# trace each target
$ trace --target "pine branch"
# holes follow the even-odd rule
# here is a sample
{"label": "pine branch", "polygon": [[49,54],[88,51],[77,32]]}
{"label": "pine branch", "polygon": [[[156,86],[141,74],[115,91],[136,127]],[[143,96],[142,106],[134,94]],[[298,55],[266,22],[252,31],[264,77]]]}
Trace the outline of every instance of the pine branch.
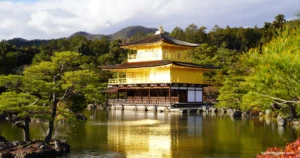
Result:
{"label": "pine branch", "polygon": [[55,89],[59,87],[62,83],[62,81],[58,81],[60,82],[53,88]]}
{"label": "pine branch", "polygon": [[37,98],[34,102],[29,105],[34,105],[42,98]]}
{"label": "pine branch", "polygon": [[60,72],[56,75],[54,77],[55,82],[57,78],[61,76],[64,72],[65,68],[64,70],[64,65],[60,65]]}
{"label": "pine branch", "polygon": [[275,102],[282,105],[283,104],[291,103],[294,104],[299,104],[300,102],[300,100],[287,100],[275,97],[273,97],[271,96],[258,93],[259,94],[264,97],[270,98],[271,99],[275,101],[273,102]]}
{"label": "pine branch", "polygon": [[61,100],[63,100],[70,95],[75,85],[75,83],[72,84],[72,85],[65,90],[64,94],[61,98]]}

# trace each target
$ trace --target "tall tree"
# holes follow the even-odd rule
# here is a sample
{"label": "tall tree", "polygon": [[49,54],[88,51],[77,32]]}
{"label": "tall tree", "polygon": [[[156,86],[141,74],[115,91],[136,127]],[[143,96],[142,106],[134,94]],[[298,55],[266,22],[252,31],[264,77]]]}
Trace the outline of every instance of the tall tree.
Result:
{"label": "tall tree", "polygon": [[176,39],[183,40],[184,42],[185,38],[185,34],[183,30],[181,28],[177,26],[177,27],[174,28],[170,34],[170,36]]}
{"label": "tall tree", "polygon": [[[53,55],[50,61],[41,62],[35,65],[28,67],[24,70],[24,76],[18,75],[4,76],[0,77],[1,85],[6,87],[9,92],[11,91],[17,93],[13,95],[23,98],[25,92],[37,100],[30,105],[43,105],[49,109],[49,125],[47,134],[45,138],[46,143],[52,139],[54,127],[54,123],[55,119],[58,114],[64,116],[72,116],[72,113],[67,114],[68,112],[64,110],[63,106],[58,108],[58,104],[66,102],[67,100],[71,101],[76,96],[81,95],[88,98],[92,101],[92,97],[98,97],[89,93],[97,93],[98,88],[100,84],[98,74],[82,66],[82,63],[80,54],[75,52],[58,52]],[[17,103],[23,107],[28,107],[29,101],[22,103],[23,104]],[[77,111],[81,109],[74,108],[74,106],[69,106],[73,109],[69,109],[69,111]],[[7,95],[10,93],[3,93],[1,95]],[[8,105],[4,106],[7,107]]]}
{"label": "tall tree", "polygon": [[[256,60],[257,64],[251,71],[250,75],[246,77],[246,86],[250,89],[249,93],[245,96],[244,103],[248,105],[257,106],[276,104],[289,109],[289,115],[292,119],[296,117],[296,109],[300,104],[300,59],[300,28],[299,26],[296,28],[288,28],[279,34],[279,36],[274,39],[269,43],[263,46],[261,50],[255,49],[249,52],[251,58]],[[248,103],[255,98],[257,100],[261,100],[259,104],[255,101],[256,105],[250,104]]]}
{"label": "tall tree", "polygon": [[186,36],[185,40],[189,42],[195,43],[199,43],[198,42],[197,34],[198,28],[195,24],[190,24],[185,30],[185,38]]}

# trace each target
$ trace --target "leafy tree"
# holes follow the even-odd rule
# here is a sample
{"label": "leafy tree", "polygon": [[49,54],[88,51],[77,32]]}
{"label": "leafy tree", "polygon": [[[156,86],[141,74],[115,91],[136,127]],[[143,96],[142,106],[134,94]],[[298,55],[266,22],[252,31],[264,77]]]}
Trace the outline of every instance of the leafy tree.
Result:
{"label": "leafy tree", "polygon": [[[68,111],[78,112],[83,108],[81,104],[79,107],[74,102],[78,101],[78,96],[86,97],[87,96],[90,100],[92,95],[88,93],[95,93],[95,92],[100,84],[98,83],[99,77],[96,73],[83,67],[82,68],[81,57],[79,53],[71,52],[58,52],[53,55],[50,61],[41,62],[35,65],[28,67],[24,70],[24,76],[15,75],[5,76],[1,77],[2,82],[2,86],[7,87],[8,91],[17,93],[20,97],[27,93],[38,98],[31,104],[34,105],[41,106],[42,105],[46,107],[51,109],[49,115],[49,126],[45,141],[49,141],[52,139],[52,135],[54,127],[54,123],[55,119],[58,114],[64,116],[72,116],[62,108],[57,105],[65,102],[69,103],[74,101],[71,105],[64,107],[71,109]],[[24,102],[18,106],[24,107],[28,107],[29,101]],[[3,93],[1,95],[7,95],[7,93]],[[30,116],[29,113],[25,116]]]}
{"label": "leafy tree", "polygon": [[285,17],[283,14],[280,14],[276,16],[274,21],[273,22],[273,26],[278,29],[283,27],[286,22]]}
{"label": "leafy tree", "polygon": [[232,55],[232,57],[236,59],[233,59],[231,65],[229,60],[228,65],[220,70],[222,72],[226,72],[226,74],[220,75],[223,77],[221,81],[222,85],[219,90],[219,96],[217,97],[218,103],[217,102],[217,107],[233,108],[247,110],[250,108],[248,107],[243,107],[243,96],[248,93],[248,88],[245,86],[241,86],[241,84],[245,82],[244,76],[245,76],[249,75],[250,71],[251,68],[256,65],[256,61],[250,58],[249,59],[249,54],[243,54],[238,56],[236,55]]}
{"label": "leafy tree", "polygon": [[[8,119],[12,122],[18,127],[22,128],[24,131],[24,140],[30,140],[29,129],[29,122],[31,118],[41,118],[47,117],[47,114],[51,114],[48,107],[42,108],[42,105],[47,104],[48,100],[42,96],[49,96],[49,92],[51,89],[51,84],[41,81],[34,80],[23,76],[17,75],[10,75],[6,76],[2,75],[0,78],[0,85],[6,88],[8,92],[4,92],[0,94],[0,112],[6,115]],[[43,91],[39,90],[43,88]]]}
{"label": "leafy tree", "polygon": [[186,37],[185,39],[187,42],[198,43],[197,40],[198,42],[197,35],[198,27],[194,24],[190,24],[185,30],[185,37]]}
{"label": "leafy tree", "polygon": [[203,26],[199,28],[196,33],[197,40],[194,42],[199,43],[201,44],[202,43],[208,43],[208,36],[205,30],[207,29],[207,28]]}
{"label": "leafy tree", "polygon": [[141,31],[138,31],[138,32],[134,34],[134,35],[130,37],[129,41],[134,41],[142,39],[148,36],[147,35],[147,34]]}
{"label": "leafy tree", "polygon": [[170,36],[174,38],[179,40],[183,40],[184,42],[185,38],[185,34],[183,30],[179,27],[175,27],[170,34]]}
{"label": "leafy tree", "polygon": [[[243,102],[249,106],[259,106],[276,104],[282,106],[282,110],[288,107],[289,111],[289,115],[292,119],[296,117],[296,107],[298,107],[300,103],[300,75],[300,37],[299,39],[300,31],[300,27],[292,28],[294,29],[287,28],[284,32],[280,33],[279,32],[280,36],[276,38],[269,43],[263,46],[261,50],[255,49],[249,52],[250,56],[249,57],[256,61],[257,65],[251,69],[250,75],[245,78],[246,80],[245,84],[249,89],[249,93],[243,97],[244,101]],[[260,100],[255,105],[248,103],[255,98],[256,100]]]}
{"label": "leafy tree", "polygon": [[280,14],[276,16],[274,21],[272,23],[266,22],[265,23],[264,27],[262,29],[262,37],[261,41],[262,43],[266,43],[270,41],[273,37],[278,35],[278,30],[282,31],[283,26],[287,23],[286,22],[284,15]]}
{"label": "leafy tree", "polygon": [[24,139],[25,141],[29,141],[31,140],[29,131],[29,127],[30,117],[33,117],[35,113],[35,109],[40,108],[34,105],[31,105],[35,99],[35,97],[27,93],[6,92],[5,92],[0,95],[0,100],[1,104],[0,105],[0,111],[5,114],[9,121],[13,122],[16,126],[23,129],[24,133]]}
{"label": "leafy tree", "polygon": [[210,39],[210,42],[211,44],[217,46],[215,47],[219,47],[225,40],[223,33],[223,29],[217,25],[215,25],[209,33],[208,35]]}
{"label": "leafy tree", "polygon": [[112,57],[114,60],[110,62],[114,64],[125,62],[123,61],[126,61],[127,57],[127,50],[121,48],[120,46],[121,40],[114,40],[116,41],[112,41],[110,44],[109,51],[110,49],[109,53]]}

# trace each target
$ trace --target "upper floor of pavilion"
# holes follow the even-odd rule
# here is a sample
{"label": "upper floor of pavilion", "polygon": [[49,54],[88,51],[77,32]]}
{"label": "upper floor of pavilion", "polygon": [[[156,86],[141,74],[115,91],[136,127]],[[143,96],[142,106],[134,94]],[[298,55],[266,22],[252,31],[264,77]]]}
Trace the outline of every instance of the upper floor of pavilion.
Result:
{"label": "upper floor of pavilion", "polygon": [[161,26],[159,30],[153,35],[149,37],[139,40],[132,42],[121,44],[121,47],[127,49],[133,50],[133,53],[129,53],[128,56],[128,62],[142,62],[146,61],[165,60],[175,61],[188,62],[192,62],[192,58],[190,57],[188,52],[192,49],[199,46],[199,44],[191,43],[179,40],[171,37],[164,33],[164,32]]}

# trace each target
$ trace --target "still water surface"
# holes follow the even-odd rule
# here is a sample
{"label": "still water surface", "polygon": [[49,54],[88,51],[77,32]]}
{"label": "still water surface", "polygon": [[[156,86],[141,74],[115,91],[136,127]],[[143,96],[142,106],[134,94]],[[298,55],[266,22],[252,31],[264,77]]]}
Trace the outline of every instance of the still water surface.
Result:
{"label": "still water surface", "polygon": [[[60,139],[66,139],[71,146],[72,153],[67,157],[75,158],[88,157],[92,158],[97,157],[135,157],[139,158],[144,157],[151,157],[155,158],[166,157],[179,157],[190,158],[199,157],[216,158],[253,157],[267,148],[273,146],[282,147],[287,143],[296,139],[298,135],[291,127],[280,128],[270,120],[248,119],[234,119],[227,116],[198,114],[159,113],[148,112],[120,111],[95,111],[93,112],[86,110],[84,115],[89,116],[89,120],[84,124],[76,126],[61,124],[57,124],[54,136]],[[12,125],[8,122],[2,122],[0,125],[0,134],[10,140],[23,139],[22,131]],[[32,138],[40,139],[45,135],[47,128],[47,124],[34,122],[31,125],[31,132]]]}

